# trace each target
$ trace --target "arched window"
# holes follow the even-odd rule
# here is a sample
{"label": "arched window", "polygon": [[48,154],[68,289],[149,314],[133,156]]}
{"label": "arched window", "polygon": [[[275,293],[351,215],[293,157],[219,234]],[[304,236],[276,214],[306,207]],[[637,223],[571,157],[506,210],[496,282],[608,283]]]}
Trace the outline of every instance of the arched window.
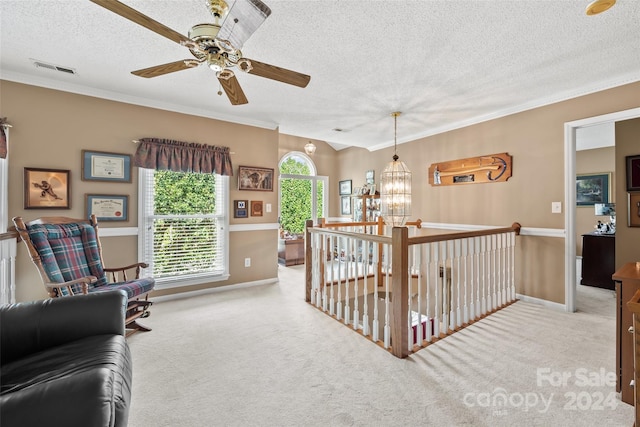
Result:
{"label": "arched window", "polygon": [[300,236],[304,233],[305,223],[310,218],[316,222],[319,217],[326,217],[327,201],[328,176],[317,176],[316,166],[309,156],[301,152],[294,151],[283,156],[279,164],[279,216],[281,237]]}

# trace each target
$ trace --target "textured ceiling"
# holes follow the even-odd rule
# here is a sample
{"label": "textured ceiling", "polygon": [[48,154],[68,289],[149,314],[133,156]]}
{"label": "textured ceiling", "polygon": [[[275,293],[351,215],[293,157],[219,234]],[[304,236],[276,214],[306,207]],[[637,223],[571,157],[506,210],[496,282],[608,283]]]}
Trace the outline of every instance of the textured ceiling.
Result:
{"label": "textured ceiling", "polygon": [[[619,0],[611,10],[596,16],[587,16],[584,9],[590,0],[472,0],[366,1],[344,0],[296,1],[264,0],[273,12],[241,49],[246,57],[311,75],[311,83],[304,89],[240,72],[237,77],[248,99],[248,105],[232,106],[226,97],[217,95],[219,85],[212,71],[203,66],[150,79],[135,77],[130,71],[191,57],[187,49],[87,0],[0,0],[0,78],[9,80],[262,127],[277,128],[283,133],[325,141],[337,148],[356,146],[377,149],[393,144],[393,111],[404,112],[398,119],[398,139],[400,143],[469,124],[634,81],[640,81],[640,0]],[[204,0],[123,0],[126,4],[186,36],[191,25],[212,21]],[[77,70],[76,76],[33,66],[32,59]]]}

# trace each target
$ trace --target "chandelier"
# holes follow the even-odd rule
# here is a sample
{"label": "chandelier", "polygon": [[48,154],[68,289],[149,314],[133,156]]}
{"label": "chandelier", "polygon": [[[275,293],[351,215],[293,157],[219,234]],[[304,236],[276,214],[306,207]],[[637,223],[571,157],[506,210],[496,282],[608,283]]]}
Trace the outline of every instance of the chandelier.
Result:
{"label": "chandelier", "polygon": [[304,149],[307,155],[311,155],[316,152],[316,147],[310,140],[304,147]]}
{"label": "chandelier", "polygon": [[391,225],[395,227],[403,227],[411,213],[411,173],[404,162],[398,160],[397,149],[397,117],[402,113],[396,112],[391,114],[394,119],[394,152],[393,161],[388,164],[382,173],[381,178],[381,215],[387,225]]}

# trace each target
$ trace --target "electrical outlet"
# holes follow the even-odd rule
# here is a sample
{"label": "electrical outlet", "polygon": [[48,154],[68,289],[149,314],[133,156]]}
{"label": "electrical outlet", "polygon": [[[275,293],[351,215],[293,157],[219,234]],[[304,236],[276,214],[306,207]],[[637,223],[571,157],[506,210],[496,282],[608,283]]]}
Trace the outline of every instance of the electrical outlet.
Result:
{"label": "electrical outlet", "polygon": [[244,266],[246,267],[250,267],[251,265],[251,258],[245,258],[244,262]]}
{"label": "electrical outlet", "polygon": [[560,202],[552,202],[551,207],[552,214],[553,213],[562,213],[562,203]]}

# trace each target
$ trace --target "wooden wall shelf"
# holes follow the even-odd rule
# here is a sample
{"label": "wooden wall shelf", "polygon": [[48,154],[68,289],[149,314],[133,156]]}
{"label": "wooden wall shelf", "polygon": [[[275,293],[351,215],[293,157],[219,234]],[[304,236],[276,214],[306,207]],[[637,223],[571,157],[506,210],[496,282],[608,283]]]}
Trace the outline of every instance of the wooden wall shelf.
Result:
{"label": "wooden wall shelf", "polygon": [[512,176],[512,156],[507,153],[501,153],[437,163],[432,164],[429,168],[429,183],[433,186],[439,186],[469,184],[497,182],[503,182]]}

